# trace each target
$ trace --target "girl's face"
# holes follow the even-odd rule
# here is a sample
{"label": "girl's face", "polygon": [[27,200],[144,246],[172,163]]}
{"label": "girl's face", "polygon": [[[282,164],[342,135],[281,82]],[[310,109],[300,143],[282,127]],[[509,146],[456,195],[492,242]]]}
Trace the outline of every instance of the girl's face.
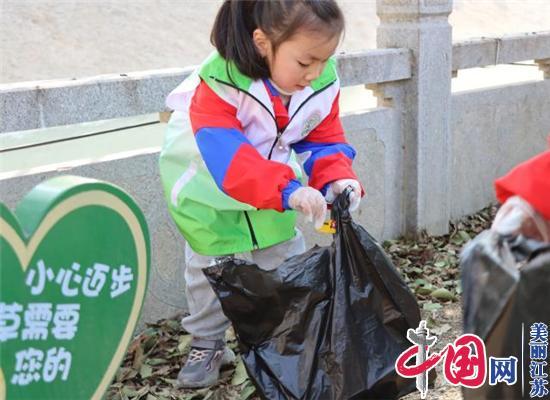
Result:
{"label": "girl's face", "polygon": [[282,42],[274,54],[270,41],[260,29],[255,29],[253,39],[262,56],[266,58],[271,74],[271,80],[281,89],[287,93],[292,93],[303,89],[307,86],[321,74],[329,57],[333,55],[339,42],[339,36],[330,37],[316,32],[304,31],[298,32],[289,39]]}

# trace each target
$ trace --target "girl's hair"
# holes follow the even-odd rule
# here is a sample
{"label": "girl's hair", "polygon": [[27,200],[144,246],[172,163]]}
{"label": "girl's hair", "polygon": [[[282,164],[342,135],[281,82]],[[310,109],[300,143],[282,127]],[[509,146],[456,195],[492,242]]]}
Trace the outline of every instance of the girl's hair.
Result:
{"label": "girl's hair", "polygon": [[332,37],[336,35],[341,35],[344,29],[344,17],[335,0],[225,0],[217,14],[211,34],[211,41],[222,57],[228,61],[232,61],[242,73],[254,79],[268,78],[270,74],[267,64],[257,50],[252,38],[254,30],[259,28],[267,35],[275,52],[282,43],[290,38],[299,30],[315,32]]}

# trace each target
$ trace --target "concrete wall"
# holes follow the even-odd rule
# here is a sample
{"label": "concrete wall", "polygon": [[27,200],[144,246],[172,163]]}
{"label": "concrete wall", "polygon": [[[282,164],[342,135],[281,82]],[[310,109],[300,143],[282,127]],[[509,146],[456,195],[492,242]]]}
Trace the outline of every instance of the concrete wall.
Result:
{"label": "concrete wall", "polygon": [[503,175],[514,166],[546,148],[546,138],[550,132],[550,79],[542,81],[460,93],[452,96],[452,116],[451,217],[456,219],[485,207],[489,202],[494,201],[493,182],[495,178]]}

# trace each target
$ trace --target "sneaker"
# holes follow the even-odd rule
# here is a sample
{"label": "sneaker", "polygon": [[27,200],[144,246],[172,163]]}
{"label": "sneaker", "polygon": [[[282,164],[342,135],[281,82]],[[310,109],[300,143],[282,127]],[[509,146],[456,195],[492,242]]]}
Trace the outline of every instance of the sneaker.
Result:
{"label": "sneaker", "polygon": [[235,359],[235,355],[232,350],[226,347],[223,340],[209,340],[193,338],[190,351],[186,362],[178,374],[177,380],[179,387],[186,388],[196,388],[207,387],[216,384],[219,378],[221,366],[232,363]]}

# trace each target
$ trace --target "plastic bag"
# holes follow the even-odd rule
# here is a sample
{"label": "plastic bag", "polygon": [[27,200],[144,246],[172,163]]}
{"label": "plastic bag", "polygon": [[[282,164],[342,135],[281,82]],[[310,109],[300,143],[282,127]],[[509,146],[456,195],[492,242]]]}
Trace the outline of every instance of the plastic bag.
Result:
{"label": "plastic bag", "polygon": [[406,338],[407,328],[417,328],[420,318],[417,301],[377,242],[361,227],[352,222],[348,209],[349,203],[346,193],[336,199],[332,212],[338,230],[330,247],[314,247],[305,253],[287,260],[275,271],[264,271],[244,261],[230,259],[204,270],[220,300],[225,314],[233,323],[248,374],[261,394],[267,399],[340,399],[395,398],[415,390],[415,380],[402,378],[395,371],[395,362],[400,353],[411,345]]}
{"label": "plastic bag", "polygon": [[[464,311],[464,332],[477,334],[485,341],[487,357],[516,357],[518,361],[516,369],[517,381],[513,386],[502,382],[491,387],[488,375],[484,385],[476,389],[467,389],[463,391],[465,399],[522,399],[522,387],[526,390],[525,397],[529,397],[529,336],[530,326],[536,322],[543,322],[547,324],[550,319],[550,309],[547,305],[547,295],[550,284],[550,244],[528,239],[523,236],[505,236],[493,231],[484,231],[466,246],[461,257],[461,265]],[[520,375],[523,369],[524,376]]]}

